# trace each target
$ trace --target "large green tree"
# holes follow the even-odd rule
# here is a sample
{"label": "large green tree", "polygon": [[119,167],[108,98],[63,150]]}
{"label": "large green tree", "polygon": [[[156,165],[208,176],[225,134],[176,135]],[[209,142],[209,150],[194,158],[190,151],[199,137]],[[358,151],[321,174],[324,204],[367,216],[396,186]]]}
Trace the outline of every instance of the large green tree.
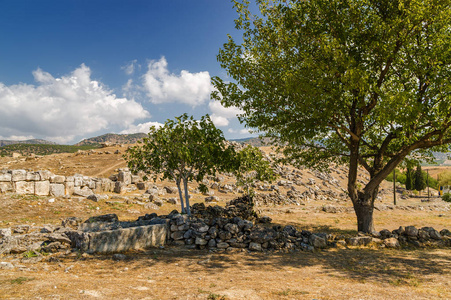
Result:
{"label": "large green tree", "polygon": [[142,171],[153,176],[153,180],[162,179],[170,179],[175,180],[178,189],[182,212],[190,214],[188,182],[194,180],[200,184],[206,175],[213,175],[218,171],[230,171],[236,169],[238,161],[233,147],[228,147],[222,131],[216,128],[208,115],[197,121],[185,114],[172,120],[167,120],[164,125],[158,128],[152,125],[146,138],[136,146],[129,148],[126,156],[129,166],[133,172]]}
{"label": "large green tree", "polygon": [[[241,121],[272,137],[286,147],[282,150],[292,162],[313,167],[325,167],[329,162],[348,163],[348,192],[356,214],[359,231],[370,232],[374,231],[373,216],[374,203],[380,184],[402,160],[414,151],[417,158],[429,154],[431,149],[445,151],[451,141],[451,36],[450,0],[257,0],[258,11],[253,12],[248,0],[233,1],[237,11],[236,28],[242,31],[242,39],[236,41],[230,34],[218,56],[219,61],[230,77],[225,80],[214,76],[213,83],[217,90],[211,96],[226,106],[236,106],[242,109]],[[360,165],[370,174],[370,181],[360,189],[356,183]]]}

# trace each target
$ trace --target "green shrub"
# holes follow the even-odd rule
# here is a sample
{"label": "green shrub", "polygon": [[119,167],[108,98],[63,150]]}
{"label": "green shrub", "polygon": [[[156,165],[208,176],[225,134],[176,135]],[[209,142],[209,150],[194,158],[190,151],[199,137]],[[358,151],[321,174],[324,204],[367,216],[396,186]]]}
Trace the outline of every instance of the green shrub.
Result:
{"label": "green shrub", "polygon": [[446,202],[451,202],[451,195],[450,193],[446,193],[442,195],[442,200],[444,200]]}

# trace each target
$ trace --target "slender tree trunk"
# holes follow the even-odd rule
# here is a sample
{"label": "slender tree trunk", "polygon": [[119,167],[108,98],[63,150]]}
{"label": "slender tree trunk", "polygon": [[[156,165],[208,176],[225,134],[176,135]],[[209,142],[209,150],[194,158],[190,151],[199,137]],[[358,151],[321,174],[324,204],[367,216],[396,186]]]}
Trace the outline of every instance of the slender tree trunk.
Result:
{"label": "slender tree trunk", "polygon": [[188,179],[183,179],[185,193],[186,205],[186,210],[188,215],[191,216],[190,205],[189,201],[188,184]]}
{"label": "slender tree trunk", "polygon": [[180,180],[176,180],[176,184],[178,189],[180,202],[181,202],[181,212],[184,213],[185,213],[184,200],[181,187],[180,184]]}

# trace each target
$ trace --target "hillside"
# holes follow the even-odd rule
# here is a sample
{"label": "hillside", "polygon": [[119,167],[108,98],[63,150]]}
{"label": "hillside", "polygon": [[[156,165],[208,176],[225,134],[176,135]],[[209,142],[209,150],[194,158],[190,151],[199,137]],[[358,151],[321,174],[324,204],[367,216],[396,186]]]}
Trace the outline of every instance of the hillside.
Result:
{"label": "hillside", "polygon": [[264,138],[262,139],[258,137],[254,137],[254,138],[233,139],[230,141],[234,141],[243,144],[248,144],[257,147],[266,146],[264,145],[269,145],[269,141],[271,141],[267,138]]}
{"label": "hillside", "polygon": [[13,153],[19,153],[24,156],[31,154],[42,155],[46,155],[62,153],[73,153],[79,150],[87,150],[97,148],[97,146],[95,145],[74,146],[68,145],[46,144],[12,144],[10,145],[4,146],[0,148],[0,156],[9,156]]}
{"label": "hillside", "polygon": [[89,145],[105,143],[118,144],[133,144],[145,137],[148,135],[144,133],[126,134],[119,134],[109,133],[103,135],[86,139],[85,139],[74,145],[75,146]]}
{"label": "hillside", "polygon": [[20,141],[12,140],[0,140],[0,147],[16,144],[40,144],[51,145],[55,145],[56,143],[48,141],[41,139],[31,139],[27,140]]}

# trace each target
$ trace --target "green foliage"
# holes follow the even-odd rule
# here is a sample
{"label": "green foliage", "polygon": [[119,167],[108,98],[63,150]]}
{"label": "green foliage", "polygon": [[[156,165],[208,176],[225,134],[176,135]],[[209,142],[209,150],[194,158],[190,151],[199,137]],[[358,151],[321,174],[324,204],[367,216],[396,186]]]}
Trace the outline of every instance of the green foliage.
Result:
{"label": "green foliage", "polygon": [[[406,189],[409,190],[414,190],[415,188],[414,189],[415,172],[412,170],[410,170],[411,174],[411,189],[407,188],[408,184],[408,170],[407,168],[406,172],[402,172],[398,169],[397,168],[395,172],[396,174],[396,182],[398,182],[406,185]],[[438,189],[439,184],[437,180],[430,176],[428,178],[426,172],[422,171],[423,176],[425,181],[425,185],[429,183],[429,187],[431,187],[435,189]],[[386,177],[386,181],[393,182],[393,172]]]}
{"label": "green foliage", "polygon": [[[234,166],[234,149],[226,146],[225,139],[221,131],[215,127],[208,115],[197,121],[185,114],[184,114],[174,120],[169,120],[161,127],[152,126],[146,138],[136,146],[130,148],[124,157],[128,160],[128,165],[133,172],[143,171],[147,174],[151,174],[155,182],[158,178],[162,180],[167,179],[175,180],[178,188],[182,211],[190,214],[188,188],[188,182],[192,180],[200,183],[206,175],[214,175],[217,171],[232,170]],[[183,199],[181,183],[184,188],[185,202]]]}
{"label": "green foliage", "polygon": [[[396,182],[398,182],[402,184],[405,184],[406,182],[406,174],[405,174],[398,169],[395,169],[396,178]],[[386,178],[387,181],[393,182],[393,172],[391,172]]]}
{"label": "green foliage", "polygon": [[64,145],[42,144],[13,144],[1,147],[0,148],[0,156],[6,156],[10,155],[14,152],[19,153],[25,155],[33,153],[37,155],[47,155],[59,153],[74,153],[80,150],[89,150],[98,148],[98,145],[88,145],[80,146]]}
{"label": "green foliage", "polygon": [[418,191],[424,190],[426,187],[426,180],[424,172],[422,172],[421,167],[422,166],[417,166],[416,170],[414,174],[414,189]]}
{"label": "green foliage", "polygon": [[[216,76],[212,80],[216,90],[211,96],[226,106],[234,106],[244,110],[239,120],[262,132],[279,144],[287,157],[296,163],[318,168],[327,166],[332,162],[349,163],[348,191],[354,205],[374,206],[374,192],[384,178],[413,151],[416,162],[432,156],[432,151],[447,151],[451,142],[451,37],[451,3],[447,0],[421,0],[417,1],[321,0],[298,1],[292,0],[257,0],[259,12],[253,13],[249,0],[234,0],[234,6],[238,14],[235,25],[244,34],[237,43],[230,34],[217,58],[229,77],[225,80]],[[357,188],[358,164],[369,172],[371,179],[360,194]],[[369,232],[370,228],[360,228]]]}
{"label": "green foliage", "polygon": [[238,166],[240,166],[233,171],[237,179],[237,184],[244,187],[246,189],[247,193],[252,195],[253,193],[251,186],[256,180],[263,181],[271,181],[275,179],[275,175],[273,171],[269,162],[265,160],[263,154],[259,148],[249,145],[248,145],[236,154],[238,161]]}
{"label": "green foliage", "polygon": [[451,185],[451,171],[447,171],[445,172],[444,172],[439,175],[439,179],[438,182],[440,186],[447,186]]}
{"label": "green foliage", "polygon": [[39,255],[34,251],[31,250],[24,252],[23,255],[24,258],[29,258],[36,257]]}
{"label": "green foliage", "polygon": [[451,195],[450,193],[446,193],[442,195],[442,200],[446,202],[451,202]]}
{"label": "green foliage", "polygon": [[405,187],[406,185],[406,190],[413,190],[414,184],[413,177],[414,179],[413,172],[413,171],[409,166],[406,171],[406,180]]}

